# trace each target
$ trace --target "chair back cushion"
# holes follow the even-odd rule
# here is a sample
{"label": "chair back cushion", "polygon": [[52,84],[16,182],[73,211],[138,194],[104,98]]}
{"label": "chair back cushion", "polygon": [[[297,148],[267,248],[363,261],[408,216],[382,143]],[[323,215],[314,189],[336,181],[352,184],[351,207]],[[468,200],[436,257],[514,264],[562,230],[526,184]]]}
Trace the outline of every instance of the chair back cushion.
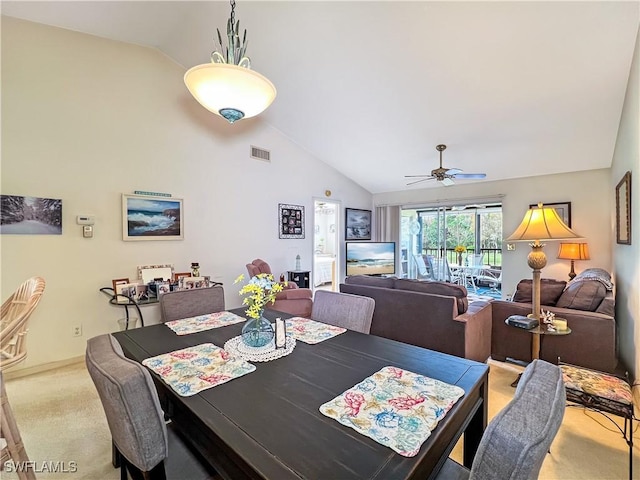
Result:
{"label": "chair back cushion", "polygon": [[246,265],[248,273],[251,278],[261,273],[272,274],[271,268],[268,263],[261,259],[254,259],[251,263]]}
{"label": "chair back cushion", "polygon": [[181,290],[167,293],[160,296],[161,321],[164,322],[222,311],[225,309],[224,290],[222,286],[218,285],[208,288],[201,288],[186,290]]}
{"label": "chair back cushion", "polygon": [[88,339],[85,358],[88,371],[96,387],[106,415],[113,441],[120,452],[128,461],[144,472],[149,471],[165,459],[168,453],[167,433],[163,415],[155,387],[148,371],[144,366],[125,357],[117,340],[109,333]]}
{"label": "chair back cushion", "polygon": [[333,325],[368,334],[370,330],[375,306],[375,302],[373,298],[363,296],[322,290],[315,291],[311,319]]}
{"label": "chair back cushion", "polygon": [[537,479],[542,463],[563,419],[566,397],[561,368],[541,360],[534,360],[525,370],[519,381],[514,398],[492,420],[484,433],[472,465],[470,479],[482,480],[505,479],[522,480]]}

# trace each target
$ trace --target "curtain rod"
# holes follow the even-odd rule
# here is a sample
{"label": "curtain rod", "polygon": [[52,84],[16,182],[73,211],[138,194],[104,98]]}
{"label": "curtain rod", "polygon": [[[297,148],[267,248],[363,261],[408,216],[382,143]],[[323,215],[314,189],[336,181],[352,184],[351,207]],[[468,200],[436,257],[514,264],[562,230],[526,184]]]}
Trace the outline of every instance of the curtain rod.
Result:
{"label": "curtain rod", "polygon": [[421,206],[429,207],[428,206],[440,205],[453,206],[471,202],[475,203],[482,202],[500,201],[507,195],[503,194],[495,194],[497,195],[485,196],[478,196],[463,198],[457,198],[439,199],[428,201],[421,201],[402,203],[394,203],[374,204],[374,207],[398,206],[402,207]]}

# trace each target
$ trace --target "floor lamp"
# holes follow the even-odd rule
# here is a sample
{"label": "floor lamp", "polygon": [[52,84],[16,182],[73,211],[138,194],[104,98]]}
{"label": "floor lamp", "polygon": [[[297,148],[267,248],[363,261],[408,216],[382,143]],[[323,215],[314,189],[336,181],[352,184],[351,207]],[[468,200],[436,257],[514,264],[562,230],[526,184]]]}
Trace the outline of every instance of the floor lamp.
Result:
{"label": "floor lamp", "polygon": [[550,207],[545,207],[540,203],[537,207],[533,207],[528,210],[516,231],[505,240],[509,242],[518,242],[529,241],[532,249],[527,258],[528,264],[533,271],[532,294],[532,317],[540,321],[541,312],[540,301],[540,285],[541,269],[547,264],[547,259],[543,249],[544,245],[540,240],[566,240],[582,238],[567,226],[559,216],[556,210]]}

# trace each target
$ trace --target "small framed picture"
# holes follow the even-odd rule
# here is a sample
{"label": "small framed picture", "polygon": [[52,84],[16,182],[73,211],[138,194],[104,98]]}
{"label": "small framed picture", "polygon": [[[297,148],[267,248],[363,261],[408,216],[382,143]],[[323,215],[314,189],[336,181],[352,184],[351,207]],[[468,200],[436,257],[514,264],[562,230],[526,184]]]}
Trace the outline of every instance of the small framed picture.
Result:
{"label": "small framed picture", "polygon": [[183,283],[183,287],[184,289],[188,289],[203,288],[205,283],[205,277],[185,277],[182,279]]}
{"label": "small framed picture", "polygon": [[138,302],[147,301],[149,300],[149,296],[148,285],[137,285],[136,288],[136,301]]}
{"label": "small framed picture", "polygon": [[156,284],[157,292],[157,296],[159,297],[164,294],[170,292],[170,282],[166,281],[162,281],[164,282],[157,282]]}
{"label": "small framed picture", "polygon": [[138,284],[134,283],[125,283],[116,285],[116,291],[115,289],[116,297],[116,302],[122,304],[127,304],[132,301],[136,301],[136,291]]}
{"label": "small framed picture", "polygon": [[174,273],[174,281],[176,282],[180,282],[181,279],[187,277],[191,277],[191,272],[183,272],[181,273]]}
{"label": "small framed picture", "polygon": [[115,288],[119,285],[129,284],[130,283],[129,278],[123,278],[119,279],[114,279],[113,278],[112,283],[114,294],[117,293],[117,288]]}

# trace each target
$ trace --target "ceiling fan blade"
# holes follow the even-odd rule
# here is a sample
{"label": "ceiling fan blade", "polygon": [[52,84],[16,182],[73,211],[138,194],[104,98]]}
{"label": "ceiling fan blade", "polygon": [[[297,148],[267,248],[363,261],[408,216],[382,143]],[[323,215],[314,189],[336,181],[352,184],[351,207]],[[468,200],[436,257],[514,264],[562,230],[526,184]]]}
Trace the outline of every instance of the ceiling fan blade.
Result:
{"label": "ceiling fan blade", "polygon": [[462,172],[462,170],[457,168],[450,168],[452,169],[448,169],[445,173],[448,175],[455,175]]}
{"label": "ceiling fan blade", "polygon": [[455,182],[450,178],[448,177],[446,177],[439,181],[445,186],[449,186],[454,185]]}
{"label": "ceiling fan blade", "polygon": [[486,174],[484,173],[456,173],[458,174],[454,174],[454,177],[458,179],[482,179],[486,178]]}
{"label": "ceiling fan blade", "polygon": [[405,184],[408,186],[416,184],[421,182],[431,180],[435,178],[430,176],[429,177],[420,179],[420,180],[415,181]]}
{"label": "ceiling fan blade", "polygon": [[424,174],[420,175],[406,175],[403,177],[408,178],[427,177],[432,177],[432,175]]}

